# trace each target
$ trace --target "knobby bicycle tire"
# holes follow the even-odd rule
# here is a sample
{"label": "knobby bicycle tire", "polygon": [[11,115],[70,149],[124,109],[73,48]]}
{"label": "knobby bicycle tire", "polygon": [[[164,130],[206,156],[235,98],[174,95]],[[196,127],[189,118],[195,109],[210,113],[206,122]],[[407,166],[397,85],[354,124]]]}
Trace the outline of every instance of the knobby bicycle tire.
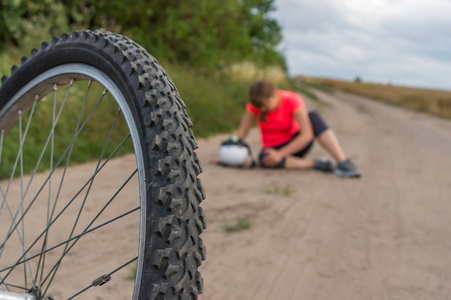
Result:
{"label": "knobby bicycle tire", "polygon": [[[115,33],[96,31],[83,31],[70,34],[63,34],[61,38],[53,38],[52,43],[43,43],[40,50],[33,49],[30,58],[23,57],[20,67],[13,66],[10,77],[3,76],[0,91],[0,128],[7,132],[17,119],[10,111],[31,109],[28,101],[17,102],[18,95],[22,98],[41,96],[51,91],[51,85],[39,84],[32,87],[26,86],[45,72],[66,66],[73,74],[79,66],[93,68],[106,75],[124,98],[130,112],[136,130],[133,143],[136,151],[142,154],[142,164],[139,176],[140,188],[144,190],[145,199],[140,199],[141,209],[140,242],[134,295],[134,299],[195,299],[203,288],[203,281],[198,269],[205,257],[205,248],[199,235],[206,228],[205,217],[199,204],[206,197],[198,176],[201,172],[201,166],[195,151],[197,144],[191,130],[192,124],[185,110],[185,105],[173,83],[159,63],[140,46],[128,38]],[[75,75],[83,78],[86,74]]]}

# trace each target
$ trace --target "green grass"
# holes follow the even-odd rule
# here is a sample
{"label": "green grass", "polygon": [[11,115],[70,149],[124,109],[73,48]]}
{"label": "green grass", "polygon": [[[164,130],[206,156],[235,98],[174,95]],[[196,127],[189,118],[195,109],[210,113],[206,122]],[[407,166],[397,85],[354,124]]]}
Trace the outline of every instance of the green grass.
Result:
{"label": "green grass", "polygon": [[235,222],[231,223],[227,223],[223,226],[225,231],[230,233],[235,232],[244,231],[242,230],[247,230],[251,229],[252,225],[252,221],[246,218],[238,218]]}
{"label": "green grass", "polygon": [[136,261],[132,263],[131,263],[128,268],[129,269],[129,273],[127,277],[127,279],[135,281],[134,280],[136,279],[137,269],[137,263]]}
{"label": "green grass", "polygon": [[[76,140],[72,147],[70,147],[81,111],[80,126],[87,120],[89,114],[102,93],[103,89],[96,83],[92,84],[83,112],[81,109],[86,91],[86,82],[75,82],[70,91],[71,96],[64,100],[68,87],[59,88],[56,93],[55,102],[53,92],[37,103],[32,115],[31,110],[22,114],[22,134],[25,138],[23,148],[23,174],[30,174],[34,172],[43,172],[54,166],[62,159],[59,165],[63,167],[66,163],[66,159],[70,153],[69,165],[90,161],[98,160],[105,144],[112,125],[118,113],[118,106],[107,92],[100,106],[94,112]],[[19,148],[21,134],[17,126],[11,130],[3,141],[0,170],[0,178],[8,178],[15,167],[15,177],[21,174],[21,162],[17,155]],[[129,133],[124,118],[120,115],[116,126],[106,148],[104,159],[110,155]],[[130,138],[114,156],[120,156],[133,151],[133,146]],[[52,138],[49,130],[52,126],[53,110],[55,104],[55,117],[58,121]],[[64,106],[58,119],[58,113],[64,103]],[[32,117],[29,127],[26,122]],[[52,139],[56,141],[52,146]]]}
{"label": "green grass", "polygon": [[[206,137],[220,133],[230,133],[237,129],[244,111],[247,100],[250,81],[225,73],[207,74],[187,65],[177,64],[171,64],[157,58],[178,89],[182,98],[187,106],[186,109],[194,125],[192,129],[196,137]],[[103,144],[98,142],[106,137],[117,109],[112,106],[94,116],[95,121],[88,125],[85,131],[90,134],[81,135],[77,140],[71,159],[71,163],[80,163],[97,159]],[[33,118],[38,121],[33,123],[29,130],[26,141],[24,156],[24,161],[37,161],[43,145],[49,133],[41,130],[41,124],[50,124],[52,117],[51,105],[41,106]],[[15,162],[18,148],[18,130],[14,129],[7,136],[14,136],[11,142],[4,144],[1,156],[0,178],[7,177]],[[20,65],[20,58],[24,55],[29,55],[31,49],[19,49],[9,46],[6,51],[0,52],[0,77],[4,75],[10,76],[10,69],[13,64]],[[55,138],[67,145],[70,141],[74,133],[75,123],[62,114],[59,123],[55,132]],[[74,111],[79,110],[84,96],[85,88],[74,87],[76,100],[66,103]],[[50,150],[45,150],[42,162],[37,171],[41,172],[48,168],[50,161]],[[24,170],[25,175],[33,172],[34,163]],[[64,98],[64,87],[58,90],[58,99]],[[131,143],[120,154],[124,154],[133,150]],[[47,96],[48,102],[52,102],[52,94]],[[31,40],[27,45],[31,47],[36,47]],[[61,153],[64,149],[55,149],[55,152]],[[113,148],[109,147],[107,153],[111,153]],[[24,127],[28,117],[24,116]],[[118,143],[116,138],[112,144]],[[55,164],[58,157],[54,157]],[[62,105],[58,101],[57,106]],[[17,168],[15,175],[19,172]]]}
{"label": "green grass", "polygon": [[227,75],[209,74],[209,75],[201,73],[194,69],[187,66],[161,63],[166,70],[179,91],[182,98],[187,105],[186,109],[194,125],[193,131],[197,137],[207,137],[218,133],[231,132],[237,128],[244,112],[245,103],[247,102],[248,88],[249,82],[236,81]]}
{"label": "green grass", "polygon": [[[207,137],[218,133],[231,132],[237,128],[241,119],[247,99],[248,83],[235,81],[225,75],[208,76],[186,66],[163,63],[162,64],[177,87],[187,107],[186,109],[194,125],[193,130],[196,137]],[[106,139],[112,123],[117,112],[117,105],[104,106],[101,111],[95,113],[92,119],[77,140],[71,155],[70,164],[97,160],[103,146],[102,141]],[[29,174],[33,172],[50,130],[42,130],[43,126],[50,129],[53,109],[53,91],[44,100],[39,102],[29,129],[24,147],[24,174]],[[54,153],[62,154],[72,138],[78,117],[69,117],[70,113],[79,111],[82,104],[86,87],[74,85],[70,92],[70,99],[66,104],[55,131],[55,138],[62,147],[54,149]],[[15,164],[19,146],[19,131],[16,127],[8,135],[2,148],[0,171],[0,178],[8,178]],[[43,172],[49,168],[51,151],[49,146],[43,153],[42,161],[37,168],[37,172]],[[117,145],[125,132],[116,132],[107,150],[106,157],[114,150],[113,145]],[[60,87],[57,92],[57,110],[62,104],[67,87]],[[133,148],[131,143],[127,143],[125,148],[121,149],[120,155],[132,152]],[[98,95],[101,90],[100,86],[93,84],[89,95]],[[88,100],[88,106],[92,107],[98,98],[91,96]],[[0,57],[6,57],[9,62],[14,60],[3,52]],[[24,114],[23,121],[23,128],[25,128],[28,117]],[[54,154],[53,165],[57,163],[59,156]],[[19,176],[20,168],[16,167],[15,176]],[[2,71],[9,75],[9,71],[4,71],[5,67],[2,63]],[[87,117],[87,113],[83,113],[83,120]],[[125,125],[124,121],[121,117],[120,124]],[[65,160],[60,164],[64,166]],[[15,165],[20,166],[20,162]]]}
{"label": "green grass", "polygon": [[268,188],[263,191],[268,194],[278,195],[285,196],[289,196],[293,195],[296,191],[295,189],[288,185],[280,186],[282,185],[277,184],[273,184]]}
{"label": "green grass", "polygon": [[298,77],[297,79],[293,80],[293,85],[297,88],[303,88],[309,90],[313,89],[321,91],[328,94],[332,94],[334,93],[334,89],[331,88],[326,85],[318,83],[315,83],[309,82],[305,80],[304,81],[302,77]]}
{"label": "green grass", "polygon": [[307,81],[301,79],[303,78],[298,78],[291,81],[292,85],[296,92],[297,92],[307,97],[313,101],[317,103],[322,105],[326,105],[326,103],[319,98],[314,92],[314,90],[316,90],[329,94],[333,94],[334,90],[324,85],[312,83],[311,83]]}

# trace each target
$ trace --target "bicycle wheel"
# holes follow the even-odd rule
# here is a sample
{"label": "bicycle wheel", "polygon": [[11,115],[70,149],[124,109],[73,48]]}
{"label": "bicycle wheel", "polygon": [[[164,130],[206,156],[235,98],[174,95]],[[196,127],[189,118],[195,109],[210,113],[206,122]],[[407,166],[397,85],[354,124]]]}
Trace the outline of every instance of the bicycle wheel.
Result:
{"label": "bicycle wheel", "polygon": [[198,268],[205,257],[205,248],[199,235],[207,225],[199,203],[206,197],[198,176],[202,169],[195,152],[197,145],[191,130],[191,123],[177,89],[158,62],[141,47],[126,37],[109,32],[83,31],[54,38],[50,44],[43,43],[40,50],[33,49],[30,58],[23,58],[20,67],[13,67],[10,77],[3,77],[0,89],[0,187],[0,299],[154,299],[192,299],[202,292],[203,282]]}

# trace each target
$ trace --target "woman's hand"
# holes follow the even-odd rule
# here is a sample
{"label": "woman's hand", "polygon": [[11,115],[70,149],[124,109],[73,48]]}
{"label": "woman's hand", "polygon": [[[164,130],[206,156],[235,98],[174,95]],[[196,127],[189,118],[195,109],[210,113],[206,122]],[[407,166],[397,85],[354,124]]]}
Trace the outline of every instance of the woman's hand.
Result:
{"label": "woman's hand", "polygon": [[284,157],[278,150],[272,148],[268,148],[264,150],[265,155],[266,154],[262,159],[264,166],[272,168],[277,166]]}

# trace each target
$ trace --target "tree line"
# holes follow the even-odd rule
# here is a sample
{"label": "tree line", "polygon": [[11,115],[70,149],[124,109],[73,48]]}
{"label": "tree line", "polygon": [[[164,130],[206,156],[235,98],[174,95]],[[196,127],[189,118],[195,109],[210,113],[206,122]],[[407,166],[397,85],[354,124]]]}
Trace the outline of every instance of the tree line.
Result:
{"label": "tree line", "polygon": [[275,9],[274,0],[229,0],[223,1],[203,0],[60,0],[0,0],[0,49],[9,44],[20,46],[25,37],[35,34],[40,31],[56,35],[73,30],[101,28],[123,34],[134,40],[146,48],[153,56],[162,57],[169,61],[186,63],[192,65],[217,69],[225,67],[232,62],[251,61],[263,66],[270,65],[278,65],[285,68],[284,55],[277,50],[282,38],[280,24],[270,15]]}

